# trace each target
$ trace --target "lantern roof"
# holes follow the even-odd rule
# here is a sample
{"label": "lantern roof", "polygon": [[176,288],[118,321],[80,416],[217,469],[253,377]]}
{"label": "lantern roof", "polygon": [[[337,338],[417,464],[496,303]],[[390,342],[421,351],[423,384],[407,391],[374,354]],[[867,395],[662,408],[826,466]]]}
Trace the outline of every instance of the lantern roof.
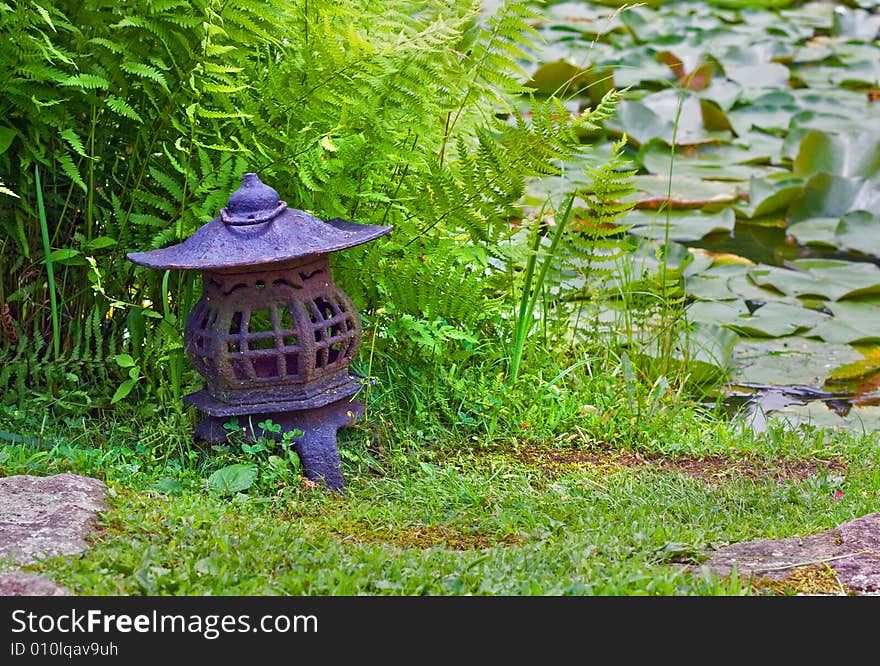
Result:
{"label": "lantern roof", "polygon": [[274,189],[264,184],[255,173],[245,173],[241,187],[231,195],[226,207],[220,211],[220,216],[200,227],[192,236],[178,244],[153,251],[127,253],[128,259],[135,263],[155,269],[227,269],[284,262],[334,252],[362,244],[389,233],[393,226],[364,225],[340,219],[323,221],[307,212],[289,208]]}

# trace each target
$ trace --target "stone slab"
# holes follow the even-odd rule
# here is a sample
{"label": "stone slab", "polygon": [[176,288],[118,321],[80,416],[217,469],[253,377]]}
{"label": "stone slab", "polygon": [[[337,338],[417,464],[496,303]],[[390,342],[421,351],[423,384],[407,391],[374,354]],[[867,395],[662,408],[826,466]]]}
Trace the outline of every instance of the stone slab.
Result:
{"label": "stone slab", "polygon": [[85,538],[99,512],[106,508],[104,501],[106,486],[98,479],[67,473],[42,477],[23,475],[12,476],[0,479],[0,562],[22,565],[34,563],[46,557],[76,554],[87,548]]}
{"label": "stone slab", "polygon": [[800,568],[818,564],[825,564],[834,570],[840,582],[852,593],[866,595],[880,595],[880,513],[871,513],[831,529],[813,535],[775,540],[760,540],[731,544],[712,553],[710,559],[701,565],[721,577],[728,576],[736,566],[738,575],[745,577],[752,576],[774,580],[783,580]]}
{"label": "stone slab", "polygon": [[0,573],[0,596],[69,596],[70,592],[39,574],[16,571]]}

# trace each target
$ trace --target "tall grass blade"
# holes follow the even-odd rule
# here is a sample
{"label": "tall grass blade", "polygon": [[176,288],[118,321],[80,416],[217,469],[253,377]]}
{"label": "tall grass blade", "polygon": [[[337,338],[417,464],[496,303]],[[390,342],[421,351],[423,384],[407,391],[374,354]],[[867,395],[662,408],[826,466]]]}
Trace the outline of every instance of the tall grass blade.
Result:
{"label": "tall grass blade", "polygon": [[516,382],[520,368],[526,339],[533,325],[533,314],[545,280],[554,256],[565,229],[571,217],[574,199],[574,195],[569,195],[562,215],[556,222],[556,227],[549,247],[542,263],[537,278],[533,278],[541,237],[539,232],[536,236],[533,251],[527,263],[525,280],[515,335],[510,368],[510,383]]}
{"label": "tall grass blade", "polygon": [[56,287],[54,276],[54,268],[51,256],[51,248],[40,178],[39,167],[35,164],[35,177],[39,219],[40,223],[47,274],[51,313],[53,350],[55,359],[60,358],[60,330],[57,303]]}

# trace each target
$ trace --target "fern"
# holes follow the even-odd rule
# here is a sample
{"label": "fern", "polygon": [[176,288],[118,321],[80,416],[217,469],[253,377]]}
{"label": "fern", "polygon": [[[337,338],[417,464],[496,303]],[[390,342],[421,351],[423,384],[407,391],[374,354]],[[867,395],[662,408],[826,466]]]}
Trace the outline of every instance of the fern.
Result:
{"label": "fern", "polygon": [[624,140],[613,145],[609,161],[597,167],[589,165],[584,169],[589,183],[580,193],[585,206],[576,210],[574,221],[560,242],[560,270],[568,269],[578,276],[584,287],[564,294],[569,300],[595,296],[596,289],[603,289],[606,279],[616,271],[620,260],[632,250],[632,245],[622,240],[630,227],[621,221],[634,205],[625,199],[635,191],[631,179],[636,170],[622,155]]}
{"label": "fern", "polygon": [[[479,1],[352,0],[228,3],[217,0],[137,0],[127,3],[44,1],[39,6],[23,2],[0,3],[0,34],[11,46],[0,51],[0,122],[15,133],[11,147],[0,154],[3,187],[21,198],[0,197],[0,228],[24,257],[41,256],[31,165],[53,174],[44,191],[53,249],[77,250],[100,264],[103,294],[83,287],[91,276],[89,266],[68,265],[56,286],[64,295],[66,328],[61,357],[90,363],[117,353],[127,345],[118,334],[132,311],[106,310],[107,298],[133,304],[165,302],[160,276],[120,260],[123,251],[160,247],[184,239],[219,212],[245,171],[258,171],[292,205],[320,216],[395,226],[391,236],[333,258],[340,282],[366,314],[391,305],[398,316],[443,324],[424,328],[452,339],[448,326],[476,333],[493,322],[523,254],[513,240],[527,182],[533,177],[560,173],[560,165],[577,157],[583,130],[598,127],[614,107],[613,95],[582,116],[571,114],[557,99],[529,100],[520,61],[538,35],[530,22],[538,16],[525,2],[509,0],[485,17]],[[19,293],[24,313],[21,329],[39,349],[47,322],[42,304],[45,278],[29,259],[0,274],[0,297]],[[132,353],[162,374],[160,349],[167,334],[154,329]],[[185,277],[172,279],[170,301],[181,323],[186,315]],[[89,243],[100,236],[116,242],[97,253]],[[39,374],[25,373],[25,382],[40,382]]]}

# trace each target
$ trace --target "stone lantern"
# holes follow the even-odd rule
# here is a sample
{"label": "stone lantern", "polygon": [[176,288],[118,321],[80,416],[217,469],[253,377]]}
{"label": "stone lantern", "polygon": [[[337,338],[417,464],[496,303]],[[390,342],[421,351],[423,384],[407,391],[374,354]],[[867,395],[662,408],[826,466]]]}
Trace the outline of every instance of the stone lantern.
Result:
{"label": "stone lantern", "polygon": [[168,248],[127,254],[132,262],[155,269],[202,270],[203,294],[187,318],[184,337],[187,353],[197,371],[205,378],[205,388],[183,399],[204,414],[193,435],[212,444],[226,441],[225,423],[236,420],[249,438],[255,438],[254,424],[269,417],[285,431],[302,430],[295,445],[307,477],[340,492],[344,485],[336,440],[338,428],[353,424],[363,413],[363,405],[353,398],[363,384],[348,368],[360,345],[362,330],[359,316],[351,300],[331,279],[328,255],[375,239],[390,232],[391,226],[362,225],[338,219],[325,222],[304,211],[288,208],[275,190],[261,182],[256,174],[248,172],[219,215],[184,241]]}

